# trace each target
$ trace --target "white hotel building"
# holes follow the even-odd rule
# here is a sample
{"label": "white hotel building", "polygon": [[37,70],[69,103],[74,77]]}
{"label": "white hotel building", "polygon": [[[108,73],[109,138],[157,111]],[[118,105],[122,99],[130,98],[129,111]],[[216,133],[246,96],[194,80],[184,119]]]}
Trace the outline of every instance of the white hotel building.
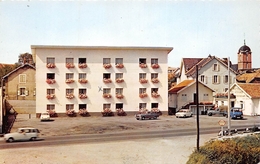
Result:
{"label": "white hotel building", "polygon": [[65,114],[67,109],[73,109],[77,112],[84,107],[90,113],[96,113],[100,114],[104,108],[110,108],[114,113],[117,108],[122,108],[127,114],[132,112],[136,113],[141,108],[145,108],[150,111],[153,108],[157,108],[164,113],[168,111],[168,54],[172,51],[173,47],[112,47],[90,46],[58,46],[32,45],[31,48],[33,57],[36,64],[36,113],[37,115],[50,109],[55,109],[55,112],[59,115]]}

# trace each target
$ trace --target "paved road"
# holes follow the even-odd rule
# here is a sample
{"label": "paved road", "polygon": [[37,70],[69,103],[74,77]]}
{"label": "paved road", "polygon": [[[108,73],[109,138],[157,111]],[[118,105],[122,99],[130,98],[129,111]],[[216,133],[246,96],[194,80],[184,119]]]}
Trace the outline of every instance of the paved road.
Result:
{"label": "paved road", "polygon": [[[156,130],[129,132],[115,133],[93,134],[70,135],[62,136],[55,136],[42,138],[37,141],[33,142],[23,142],[5,143],[4,141],[0,142],[0,149],[18,148],[31,147],[47,146],[62,145],[74,144],[89,143],[100,143],[104,142],[125,141],[141,140],[146,139],[144,140],[155,138],[172,138],[182,136],[187,136],[196,135],[197,131],[197,129],[178,129],[176,130],[162,130],[158,131]],[[213,134],[215,133],[217,138],[217,132],[220,130],[219,127],[211,127],[209,128],[200,128],[200,133],[201,135],[206,134]],[[254,125],[248,125],[241,127],[241,125],[235,125],[237,126],[233,126],[233,128],[244,128],[251,127]]]}

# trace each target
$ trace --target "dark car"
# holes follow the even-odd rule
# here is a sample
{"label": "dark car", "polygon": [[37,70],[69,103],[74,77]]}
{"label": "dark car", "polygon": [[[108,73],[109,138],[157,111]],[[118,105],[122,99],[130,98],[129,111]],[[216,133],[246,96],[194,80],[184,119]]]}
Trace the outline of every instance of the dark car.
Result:
{"label": "dark car", "polygon": [[148,112],[146,113],[140,113],[135,115],[136,119],[139,120],[144,120],[148,118],[149,119],[156,119],[160,116],[158,115],[160,114],[152,112]]}

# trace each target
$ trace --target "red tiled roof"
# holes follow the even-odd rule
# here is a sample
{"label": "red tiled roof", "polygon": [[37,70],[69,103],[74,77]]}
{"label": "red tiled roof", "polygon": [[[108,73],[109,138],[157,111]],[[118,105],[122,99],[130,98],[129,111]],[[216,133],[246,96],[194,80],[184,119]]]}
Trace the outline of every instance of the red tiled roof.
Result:
{"label": "red tiled roof", "polygon": [[240,82],[243,82],[248,83],[252,82],[255,78],[260,78],[260,69],[254,72],[249,73],[245,73],[241,75],[239,75],[235,78]]}
{"label": "red tiled roof", "polygon": [[178,84],[174,86],[170,89],[169,90],[168,92],[171,93],[176,93],[180,90],[184,88],[194,82],[196,81],[194,80],[185,80],[183,81]]}
{"label": "red tiled roof", "polygon": [[251,96],[251,98],[260,98],[260,83],[237,83],[247,94]]}

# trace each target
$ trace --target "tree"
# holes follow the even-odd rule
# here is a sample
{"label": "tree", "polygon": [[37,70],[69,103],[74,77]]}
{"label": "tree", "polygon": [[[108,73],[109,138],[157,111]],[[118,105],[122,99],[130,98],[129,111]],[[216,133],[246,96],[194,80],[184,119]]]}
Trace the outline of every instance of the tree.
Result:
{"label": "tree", "polygon": [[26,53],[20,54],[18,60],[19,65],[28,63],[29,64],[34,65],[32,54],[31,54],[27,52]]}
{"label": "tree", "polygon": [[4,76],[18,67],[18,64],[0,64],[0,78],[1,80],[3,76]]}

